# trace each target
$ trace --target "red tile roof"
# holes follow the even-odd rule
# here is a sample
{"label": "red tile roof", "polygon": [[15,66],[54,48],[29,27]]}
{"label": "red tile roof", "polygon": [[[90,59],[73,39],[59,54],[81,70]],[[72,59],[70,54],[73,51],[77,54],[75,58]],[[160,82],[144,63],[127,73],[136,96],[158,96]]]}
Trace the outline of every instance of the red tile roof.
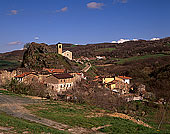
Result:
{"label": "red tile roof", "polygon": [[98,81],[98,79],[94,79],[93,81]]}
{"label": "red tile roof", "polygon": [[50,69],[45,68],[44,70],[49,72],[50,73],[64,73],[65,71],[65,69],[52,69],[54,68]]}
{"label": "red tile roof", "polygon": [[99,76],[95,76],[95,78],[99,78]]}
{"label": "red tile roof", "polygon": [[119,78],[124,79],[133,79],[130,77],[122,76],[118,76]]}
{"label": "red tile roof", "polygon": [[32,73],[30,72],[26,72],[24,73],[23,73],[14,77],[18,78],[22,78]]}

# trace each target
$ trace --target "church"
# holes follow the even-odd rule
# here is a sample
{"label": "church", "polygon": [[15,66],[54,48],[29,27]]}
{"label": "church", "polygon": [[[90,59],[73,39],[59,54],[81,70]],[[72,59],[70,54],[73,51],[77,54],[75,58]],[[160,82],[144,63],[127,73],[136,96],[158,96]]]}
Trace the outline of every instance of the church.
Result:
{"label": "church", "polygon": [[62,55],[62,56],[66,57],[70,60],[72,60],[72,52],[68,50],[64,51],[62,49],[62,45],[63,44],[60,43],[56,44],[57,52],[57,53]]}

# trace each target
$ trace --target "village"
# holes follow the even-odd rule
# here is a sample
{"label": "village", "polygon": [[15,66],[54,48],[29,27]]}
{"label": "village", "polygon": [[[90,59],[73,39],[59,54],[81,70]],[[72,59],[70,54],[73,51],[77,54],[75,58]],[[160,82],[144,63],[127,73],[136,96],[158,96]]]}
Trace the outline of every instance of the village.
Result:
{"label": "village", "polygon": [[[48,96],[55,98],[59,95],[61,95],[66,91],[73,88],[76,88],[76,84],[83,80],[89,81],[88,80],[87,76],[85,76],[85,72],[87,72],[91,67],[90,60],[94,60],[94,58],[90,59],[86,57],[81,56],[81,58],[75,59],[72,58],[72,52],[67,50],[65,51],[62,50],[62,45],[63,44],[59,43],[56,45],[57,53],[69,59],[82,64],[85,64],[85,67],[79,72],[67,72],[69,71],[65,69],[45,68],[44,68],[40,71],[36,71],[29,69],[23,68],[19,68],[15,70],[1,70],[0,73],[0,84],[3,85],[13,79],[19,82],[19,83],[30,84],[35,83],[39,83],[45,86]],[[102,76],[95,76],[93,80],[93,82],[97,82],[99,88],[104,86],[105,90],[110,90],[114,96],[115,95],[116,95],[123,98],[127,101],[138,100],[142,100],[146,93],[145,87],[146,86],[141,84],[136,88],[138,89],[134,89],[133,85],[131,82],[132,78],[131,77],[123,76],[114,76],[110,77]],[[96,59],[100,60],[102,59],[106,59],[106,57],[100,56],[96,56]]]}

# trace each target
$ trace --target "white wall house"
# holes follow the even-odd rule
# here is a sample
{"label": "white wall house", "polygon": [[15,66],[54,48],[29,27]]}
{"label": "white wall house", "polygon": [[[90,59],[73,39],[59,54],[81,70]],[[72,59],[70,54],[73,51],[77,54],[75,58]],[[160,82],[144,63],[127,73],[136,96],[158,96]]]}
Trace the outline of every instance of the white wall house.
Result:
{"label": "white wall house", "polygon": [[66,51],[65,51],[61,54],[64,56],[71,60],[72,60],[72,52],[68,50]]}

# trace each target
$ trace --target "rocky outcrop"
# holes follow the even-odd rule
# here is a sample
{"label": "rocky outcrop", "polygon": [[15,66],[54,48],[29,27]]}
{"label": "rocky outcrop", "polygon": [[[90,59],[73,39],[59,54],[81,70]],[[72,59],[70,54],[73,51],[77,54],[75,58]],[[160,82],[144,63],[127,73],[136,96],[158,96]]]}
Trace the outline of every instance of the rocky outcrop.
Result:
{"label": "rocky outcrop", "polygon": [[70,60],[66,58],[61,55],[57,54],[52,48],[47,45],[43,43],[42,44],[34,43],[34,42],[30,44],[28,48],[25,52],[23,58],[22,67],[38,70],[38,69],[42,69],[43,67],[48,68],[58,68],[62,69],[63,68],[69,70],[73,70],[72,64],[73,64]]}

